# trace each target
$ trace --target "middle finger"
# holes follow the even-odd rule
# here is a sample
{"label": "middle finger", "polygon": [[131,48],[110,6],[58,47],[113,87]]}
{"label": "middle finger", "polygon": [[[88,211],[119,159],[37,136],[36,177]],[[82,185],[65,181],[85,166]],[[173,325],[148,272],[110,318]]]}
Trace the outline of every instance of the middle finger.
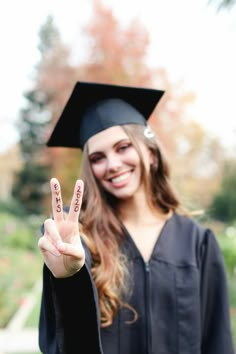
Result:
{"label": "middle finger", "polygon": [[78,223],[78,220],[82,202],[83,192],[84,185],[82,180],[77,180],[76,184],[75,185],[74,192],[70,207],[68,218],[68,220],[74,222]]}

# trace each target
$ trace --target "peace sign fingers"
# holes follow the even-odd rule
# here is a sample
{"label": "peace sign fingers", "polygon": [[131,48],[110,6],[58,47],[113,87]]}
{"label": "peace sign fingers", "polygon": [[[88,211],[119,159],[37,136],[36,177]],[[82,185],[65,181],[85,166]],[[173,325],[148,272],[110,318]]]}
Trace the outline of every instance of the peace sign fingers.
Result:
{"label": "peace sign fingers", "polygon": [[71,203],[68,216],[68,221],[78,223],[78,220],[82,202],[83,192],[84,188],[84,184],[82,180],[77,180],[75,185],[74,192]]}

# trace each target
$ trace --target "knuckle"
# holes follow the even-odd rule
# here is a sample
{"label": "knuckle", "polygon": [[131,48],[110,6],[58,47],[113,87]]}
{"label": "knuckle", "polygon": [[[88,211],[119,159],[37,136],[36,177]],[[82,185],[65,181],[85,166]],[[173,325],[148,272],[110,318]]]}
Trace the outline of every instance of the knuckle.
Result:
{"label": "knuckle", "polygon": [[47,228],[51,226],[53,222],[54,221],[50,218],[49,218],[45,220],[44,223],[44,227]]}
{"label": "knuckle", "polygon": [[38,242],[38,246],[41,250],[42,249],[44,248],[45,240],[45,236],[43,236],[39,238]]}

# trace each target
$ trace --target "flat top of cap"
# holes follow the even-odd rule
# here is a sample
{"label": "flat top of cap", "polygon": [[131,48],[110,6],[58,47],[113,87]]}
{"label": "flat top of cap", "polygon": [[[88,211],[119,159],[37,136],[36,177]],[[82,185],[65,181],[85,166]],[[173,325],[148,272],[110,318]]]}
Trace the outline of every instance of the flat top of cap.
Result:
{"label": "flat top of cap", "polygon": [[[164,93],[164,91],[154,89],[139,87],[126,86],[89,82],[83,82],[79,81],[75,85],[72,92],[56,125],[47,143],[48,146],[75,147],[82,147],[84,142],[80,132],[83,119],[86,112],[99,102],[115,98],[124,101],[130,105],[143,116],[145,120],[147,120]],[[86,118],[86,124],[82,124],[87,128],[83,128],[87,136],[92,136],[93,134],[89,132],[89,129],[98,123],[94,121],[94,116],[90,119]],[[110,126],[122,124],[127,124],[128,120],[124,117],[124,121],[116,119],[113,119],[115,108],[111,117]],[[120,118],[125,115],[120,114]],[[123,113],[121,109],[120,113]]]}

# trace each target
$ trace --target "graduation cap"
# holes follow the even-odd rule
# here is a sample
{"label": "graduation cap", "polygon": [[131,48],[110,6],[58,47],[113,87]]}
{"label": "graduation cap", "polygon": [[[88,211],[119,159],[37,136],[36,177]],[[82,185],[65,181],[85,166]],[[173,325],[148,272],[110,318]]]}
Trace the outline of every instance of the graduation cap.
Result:
{"label": "graduation cap", "polygon": [[63,147],[82,148],[88,139],[94,135],[112,126],[128,124],[140,124],[145,126],[152,112],[164,93],[164,91],[152,89],[137,87],[115,85],[89,82],[77,82],[67,103],[47,143],[48,147]]}

